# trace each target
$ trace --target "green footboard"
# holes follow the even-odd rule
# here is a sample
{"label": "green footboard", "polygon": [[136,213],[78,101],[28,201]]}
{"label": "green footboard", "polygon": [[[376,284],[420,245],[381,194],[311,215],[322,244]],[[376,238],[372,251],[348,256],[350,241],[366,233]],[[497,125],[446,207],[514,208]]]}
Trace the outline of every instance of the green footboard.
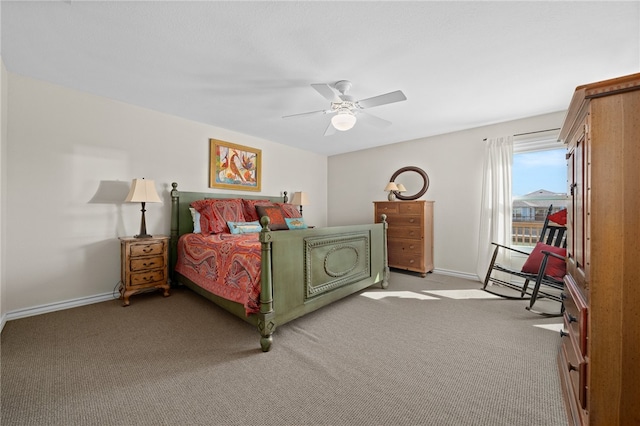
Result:
{"label": "green footboard", "polygon": [[246,317],[242,306],[209,294],[173,270],[176,261],[178,237],[184,233],[192,231],[191,217],[188,208],[192,201],[205,198],[258,198],[282,201],[282,197],[259,197],[240,194],[224,194],[180,192],[174,182],[172,195],[171,248],[171,263],[173,282],[187,285],[230,312],[257,326],[261,336],[261,349],[266,352],[271,348],[274,332],[277,327],[290,321],[377,283],[387,289],[389,270],[387,260],[386,219],[382,223],[348,226],[281,231],[269,231],[269,219],[263,216],[261,223],[263,227],[260,237],[262,247],[260,313]]}

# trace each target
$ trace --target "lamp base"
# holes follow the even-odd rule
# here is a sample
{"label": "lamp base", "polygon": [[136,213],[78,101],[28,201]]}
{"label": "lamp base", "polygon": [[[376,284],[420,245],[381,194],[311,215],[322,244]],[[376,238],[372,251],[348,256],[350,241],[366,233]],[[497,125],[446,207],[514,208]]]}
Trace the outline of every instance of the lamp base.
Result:
{"label": "lamp base", "polygon": [[135,238],[139,239],[152,238],[152,235],[146,234],[142,234],[138,235],[134,235],[134,239]]}
{"label": "lamp base", "polygon": [[389,201],[396,201],[396,196],[394,192],[393,191],[389,191],[388,200]]}

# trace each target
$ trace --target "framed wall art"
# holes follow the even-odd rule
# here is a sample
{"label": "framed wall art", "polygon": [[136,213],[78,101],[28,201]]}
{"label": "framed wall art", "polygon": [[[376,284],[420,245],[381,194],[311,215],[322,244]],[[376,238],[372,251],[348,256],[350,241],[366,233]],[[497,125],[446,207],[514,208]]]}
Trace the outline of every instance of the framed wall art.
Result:
{"label": "framed wall art", "polygon": [[228,189],[250,191],[261,191],[261,150],[235,144],[215,139],[210,139],[210,180],[209,187],[214,188]]}

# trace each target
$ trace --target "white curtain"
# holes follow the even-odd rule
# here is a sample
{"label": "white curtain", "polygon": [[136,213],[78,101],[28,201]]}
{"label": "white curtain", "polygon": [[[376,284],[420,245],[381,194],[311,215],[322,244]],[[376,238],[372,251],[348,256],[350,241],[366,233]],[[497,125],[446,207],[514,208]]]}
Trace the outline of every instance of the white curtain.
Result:
{"label": "white curtain", "polygon": [[[484,163],[483,186],[481,203],[480,228],[477,267],[477,273],[480,281],[484,281],[494,248],[492,241],[509,246],[512,232],[512,192],[513,136],[505,136],[486,140]],[[509,263],[509,259],[502,258],[497,260],[504,264]],[[506,256],[509,250],[499,250]]]}

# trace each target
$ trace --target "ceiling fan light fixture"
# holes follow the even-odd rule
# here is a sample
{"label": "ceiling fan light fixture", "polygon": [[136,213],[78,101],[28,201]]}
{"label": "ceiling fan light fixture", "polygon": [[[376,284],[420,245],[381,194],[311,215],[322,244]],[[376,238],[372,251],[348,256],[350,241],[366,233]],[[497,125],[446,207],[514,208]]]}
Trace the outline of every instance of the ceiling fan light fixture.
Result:
{"label": "ceiling fan light fixture", "polygon": [[355,116],[352,112],[348,111],[341,111],[332,117],[331,122],[334,128],[340,131],[346,131],[354,127],[357,120]]}

